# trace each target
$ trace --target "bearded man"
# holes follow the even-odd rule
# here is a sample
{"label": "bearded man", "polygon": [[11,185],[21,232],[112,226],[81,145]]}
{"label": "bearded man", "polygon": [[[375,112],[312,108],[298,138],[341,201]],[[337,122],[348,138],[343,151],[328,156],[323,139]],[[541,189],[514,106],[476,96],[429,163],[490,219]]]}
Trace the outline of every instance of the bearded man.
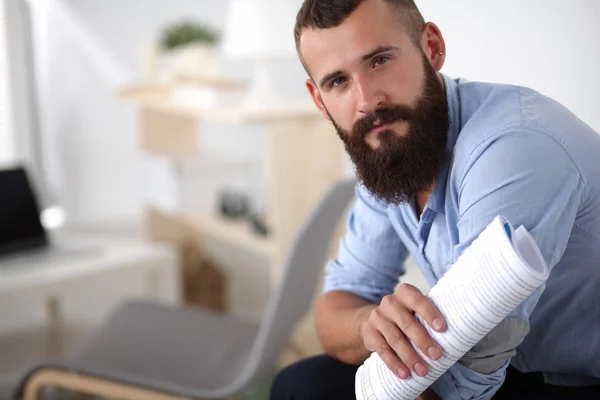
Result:
{"label": "bearded man", "polygon": [[318,109],[335,127],[355,167],[358,182],[356,196],[337,258],[328,264],[325,289],[317,302],[315,316],[319,337],[326,354],[298,362],[279,373],[272,387],[271,400],[353,399],[356,369],[374,350],[399,379],[428,374],[428,366],[411,345],[410,341],[432,360],[440,359],[443,350],[414,316],[417,312],[431,328],[442,333],[447,325],[441,313],[416,287],[400,283],[406,257],[412,254],[428,282],[433,286],[498,214],[515,226],[522,225],[531,233],[551,271],[549,279],[420,396],[424,399],[600,399],[600,136],[559,103],[529,88],[453,79],[440,73],[447,54],[443,35],[434,23],[426,23],[412,0],[305,0],[298,14],[295,35],[298,54],[309,76],[306,85]]}

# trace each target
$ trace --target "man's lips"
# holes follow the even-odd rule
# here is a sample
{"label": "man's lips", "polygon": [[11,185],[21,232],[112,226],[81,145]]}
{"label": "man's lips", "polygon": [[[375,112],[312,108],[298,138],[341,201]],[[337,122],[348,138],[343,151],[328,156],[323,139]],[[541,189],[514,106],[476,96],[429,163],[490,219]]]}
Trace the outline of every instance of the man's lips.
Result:
{"label": "man's lips", "polygon": [[368,131],[369,136],[370,135],[373,135],[378,133],[384,130],[388,129],[392,128],[391,127],[395,122],[388,123],[382,124],[376,122],[375,124],[374,122],[374,127]]}

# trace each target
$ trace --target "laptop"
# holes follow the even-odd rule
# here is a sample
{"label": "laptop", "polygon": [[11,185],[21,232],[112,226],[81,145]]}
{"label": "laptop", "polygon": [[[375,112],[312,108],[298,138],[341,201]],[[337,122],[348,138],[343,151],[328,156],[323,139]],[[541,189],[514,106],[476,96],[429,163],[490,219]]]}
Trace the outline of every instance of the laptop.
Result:
{"label": "laptop", "polygon": [[58,258],[66,258],[88,256],[93,249],[89,246],[78,246],[52,240],[41,222],[41,216],[38,202],[26,169],[21,166],[8,169],[0,169],[0,268],[17,264],[39,264]]}

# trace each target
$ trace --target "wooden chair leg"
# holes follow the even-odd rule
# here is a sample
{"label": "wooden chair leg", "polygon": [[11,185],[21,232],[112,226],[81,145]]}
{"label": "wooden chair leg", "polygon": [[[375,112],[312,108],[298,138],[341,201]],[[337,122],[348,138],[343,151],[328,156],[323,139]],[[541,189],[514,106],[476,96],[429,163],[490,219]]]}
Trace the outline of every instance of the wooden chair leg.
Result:
{"label": "wooden chair leg", "polygon": [[60,370],[46,368],[35,372],[25,383],[23,400],[40,400],[40,394],[42,389],[47,386],[55,386],[112,399],[141,400],[182,400],[182,397],[154,391],[151,390],[83,375],[79,375]]}

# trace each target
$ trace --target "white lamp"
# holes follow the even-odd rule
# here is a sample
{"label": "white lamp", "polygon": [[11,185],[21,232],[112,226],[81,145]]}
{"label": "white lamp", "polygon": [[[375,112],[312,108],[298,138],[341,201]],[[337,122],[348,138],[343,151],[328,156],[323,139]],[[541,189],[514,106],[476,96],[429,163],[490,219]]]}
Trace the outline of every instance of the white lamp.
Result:
{"label": "white lamp", "polygon": [[294,0],[230,0],[230,6],[228,12],[226,29],[223,42],[223,51],[225,55],[234,58],[249,58],[254,60],[253,77],[251,92],[246,100],[246,106],[257,106],[275,102],[276,100],[269,77],[268,66],[268,61],[276,58],[295,54],[295,46],[293,32],[296,16],[299,9],[298,1]]}

